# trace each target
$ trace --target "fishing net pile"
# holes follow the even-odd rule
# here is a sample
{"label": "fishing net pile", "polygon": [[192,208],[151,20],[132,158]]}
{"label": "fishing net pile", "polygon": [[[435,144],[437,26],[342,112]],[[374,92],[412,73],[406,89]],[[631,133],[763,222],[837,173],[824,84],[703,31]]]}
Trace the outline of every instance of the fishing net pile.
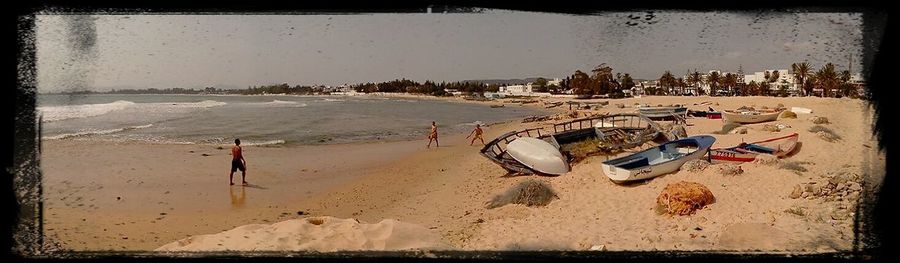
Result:
{"label": "fishing net pile", "polygon": [[502,206],[508,204],[520,204],[528,206],[544,206],[550,203],[553,199],[557,198],[557,195],[550,185],[549,183],[531,179],[529,179],[514,186],[503,193],[493,197],[492,200],[487,203],[486,207],[490,209]]}
{"label": "fishing net pile", "polygon": [[715,198],[709,189],[703,185],[698,183],[681,181],[677,183],[667,185],[660,194],[657,199],[657,205],[667,213],[671,215],[689,215],[702,208],[715,202]]}

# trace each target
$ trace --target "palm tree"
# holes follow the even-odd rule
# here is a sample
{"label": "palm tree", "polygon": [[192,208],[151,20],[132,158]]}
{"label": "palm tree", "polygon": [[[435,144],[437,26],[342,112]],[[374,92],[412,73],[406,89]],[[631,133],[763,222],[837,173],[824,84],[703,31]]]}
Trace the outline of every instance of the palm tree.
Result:
{"label": "palm tree", "polygon": [[699,83],[702,82],[702,77],[700,73],[696,71],[688,75],[688,80],[687,78],[688,83],[689,83],[697,89],[698,92],[698,94],[701,89],[699,87]]}
{"label": "palm tree", "polygon": [[678,87],[680,87],[681,92],[680,95],[684,95],[685,93],[685,89],[687,85],[687,84],[684,79],[685,78],[677,78],[675,82]]}
{"label": "palm tree", "polygon": [[710,87],[710,94],[711,96],[715,96],[717,94],[718,86],[721,80],[721,77],[719,73],[715,71],[712,71],[707,77],[705,81]]}
{"label": "palm tree", "polygon": [[659,82],[660,87],[666,87],[666,93],[670,92],[672,87],[676,84],[676,80],[674,76],[675,75],[672,75],[670,71],[666,70],[664,74],[660,77]]}
{"label": "palm tree", "polygon": [[853,85],[850,84],[851,74],[849,70],[846,70],[842,71],[839,78],[840,82],[839,86],[843,96],[850,96],[853,89]]}
{"label": "palm tree", "polygon": [[726,73],[724,77],[721,81],[722,86],[728,89],[729,93],[733,93],[733,89],[737,84],[737,75],[732,73]]}
{"label": "palm tree", "polygon": [[806,90],[805,82],[808,78],[810,74],[810,66],[806,61],[801,63],[795,63],[790,66],[792,70],[794,79],[799,86],[803,88],[806,97],[812,90]]}
{"label": "palm tree", "polygon": [[823,90],[823,96],[829,97],[831,90],[839,87],[839,77],[837,72],[836,72],[832,63],[828,63],[821,69],[817,72],[815,74],[818,84]]}

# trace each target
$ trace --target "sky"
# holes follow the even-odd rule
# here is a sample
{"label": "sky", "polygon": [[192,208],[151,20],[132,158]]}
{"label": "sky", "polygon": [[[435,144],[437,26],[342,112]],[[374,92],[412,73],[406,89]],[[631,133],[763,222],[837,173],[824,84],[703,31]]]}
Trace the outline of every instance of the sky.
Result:
{"label": "sky", "polygon": [[418,81],[456,81],[476,79],[505,79],[535,77],[564,78],[577,70],[587,71],[604,62],[616,72],[627,73],[638,79],[656,79],[667,70],[678,76],[694,70],[705,72],[712,69],[735,72],[740,68],[747,74],[768,69],[789,69],[791,63],[807,61],[816,69],[830,61],[840,70],[846,70],[852,55],[853,73],[862,70],[862,15],[858,13],[745,13],[660,11],[600,13],[592,15],[576,15],[500,10],[486,10],[482,13],[426,13],[287,15],[200,15],[156,14],[110,15],[106,14],[66,15],[47,13],[38,15],[35,24],[38,92],[135,88],[199,88],[211,86],[233,88],[283,83],[294,85],[332,85],[387,81],[402,78]]}

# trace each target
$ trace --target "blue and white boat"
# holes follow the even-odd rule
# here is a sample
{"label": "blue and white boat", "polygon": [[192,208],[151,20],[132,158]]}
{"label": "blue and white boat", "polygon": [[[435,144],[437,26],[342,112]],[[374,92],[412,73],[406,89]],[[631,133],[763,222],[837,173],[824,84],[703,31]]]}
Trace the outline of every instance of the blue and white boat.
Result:
{"label": "blue and white boat", "polygon": [[627,156],[603,162],[602,167],[604,173],[613,181],[617,183],[647,179],[679,170],[682,165],[687,161],[704,157],[715,141],[715,137],[707,135],[700,135],[685,138],[664,143],[658,146]]}

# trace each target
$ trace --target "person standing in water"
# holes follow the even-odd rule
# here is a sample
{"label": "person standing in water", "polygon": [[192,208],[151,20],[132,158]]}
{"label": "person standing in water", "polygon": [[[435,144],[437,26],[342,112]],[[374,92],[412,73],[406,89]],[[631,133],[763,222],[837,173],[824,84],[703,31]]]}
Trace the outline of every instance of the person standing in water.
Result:
{"label": "person standing in water", "polygon": [[429,140],[427,147],[428,148],[430,148],[430,145],[432,141],[434,141],[436,145],[436,147],[439,147],[438,136],[436,124],[434,121],[432,123],[431,130],[428,136]]}
{"label": "person standing in water", "polygon": [[485,144],[483,138],[483,131],[480,127],[480,124],[476,124],[476,126],[474,130],[466,137],[467,139],[472,136],[474,135],[474,136],[470,142],[470,146],[473,145],[474,141],[477,139],[479,139],[484,146]]}
{"label": "person standing in water", "polygon": [[234,140],[235,146],[232,147],[232,157],[233,155],[231,170],[229,177],[230,185],[234,185],[233,180],[233,174],[239,169],[241,170],[242,182],[243,186],[249,185],[245,179],[246,175],[246,162],[243,156],[242,152],[242,148],[240,146],[240,142],[239,138]]}

